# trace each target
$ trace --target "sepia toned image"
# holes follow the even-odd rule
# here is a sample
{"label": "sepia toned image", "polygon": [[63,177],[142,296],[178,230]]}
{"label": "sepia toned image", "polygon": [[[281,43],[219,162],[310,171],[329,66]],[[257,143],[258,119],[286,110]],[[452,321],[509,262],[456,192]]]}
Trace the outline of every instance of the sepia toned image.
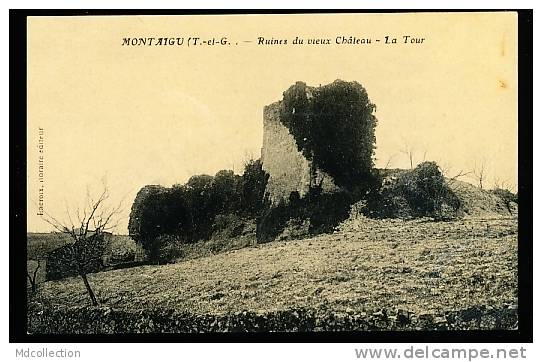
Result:
{"label": "sepia toned image", "polygon": [[26,157],[27,191],[26,280],[27,332],[36,335],[156,333],[376,332],[518,330],[518,188],[518,13],[504,12],[429,12],[268,14],[31,16],[27,18],[26,57]]}

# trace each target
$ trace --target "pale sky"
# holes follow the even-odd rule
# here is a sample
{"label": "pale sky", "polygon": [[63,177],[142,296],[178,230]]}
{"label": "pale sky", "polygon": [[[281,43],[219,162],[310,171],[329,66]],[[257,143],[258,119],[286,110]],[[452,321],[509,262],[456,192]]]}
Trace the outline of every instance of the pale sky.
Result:
{"label": "pale sky", "polygon": [[[486,163],[488,187],[498,179],[515,188],[517,183],[517,21],[516,13],[421,14],[180,16],[64,17],[28,18],[28,231],[48,231],[52,228],[37,216],[38,182],[38,127],[44,128],[44,206],[48,213],[62,219],[67,206],[71,210],[85,202],[86,189],[97,190],[106,177],[113,205],[124,199],[123,219],[116,232],[125,233],[131,205],[137,191],[147,184],[171,185],[184,182],[192,175],[233,168],[241,173],[243,161],[249,156],[259,157],[262,140],[262,107],[282,98],[282,92],[298,80],[313,86],[328,84],[336,79],[359,82],[366,88],[371,101],[377,105],[377,136],[376,164],[383,167],[391,157],[390,167],[408,167],[408,160],[400,151],[407,145],[416,149],[415,163],[424,155],[455,171],[472,169],[476,161]],[[231,46],[169,47],[122,47],[122,37],[195,37],[207,38],[228,36]],[[277,39],[310,38],[330,38],[333,45],[257,45],[258,36]],[[402,40],[403,34],[426,38],[422,44],[382,45],[386,35]],[[335,38],[342,35],[373,39],[372,45],[334,45]]]}

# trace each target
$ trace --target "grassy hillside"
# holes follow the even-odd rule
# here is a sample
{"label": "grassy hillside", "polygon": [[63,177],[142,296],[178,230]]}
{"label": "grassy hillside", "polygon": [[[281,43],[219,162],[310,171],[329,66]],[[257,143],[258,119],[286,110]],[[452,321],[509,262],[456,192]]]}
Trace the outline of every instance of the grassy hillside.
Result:
{"label": "grassy hillside", "polygon": [[31,233],[27,233],[27,260],[34,260],[41,259],[46,257],[47,253],[58,248],[67,243],[70,239],[68,235],[59,233]]}
{"label": "grassy hillside", "polygon": [[517,209],[518,205],[514,202],[511,206],[512,213],[508,210],[503,199],[493,192],[489,190],[481,189],[476,186],[466,182],[457,180],[448,181],[449,186],[458,197],[460,199],[462,206],[461,208],[465,217],[486,217],[484,218],[504,216],[504,217],[517,216]]}
{"label": "grassy hillside", "polygon": [[[419,314],[460,310],[474,306],[508,307],[517,304],[517,219],[500,217],[493,219],[469,219],[452,222],[410,221],[357,219],[345,221],[335,233],[302,240],[269,243],[162,266],[144,266],[92,274],[89,279],[102,305],[124,310],[154,309],[159,308],[210,314],[222,314],[243,311],[263,312],[287,310],[303,307],[326,309],[347,313],[385,309],[404,310]],[[61,306],[89,305],[88,299],[81,281],[75,277],[42,284],[38,297],[43,303]]]}

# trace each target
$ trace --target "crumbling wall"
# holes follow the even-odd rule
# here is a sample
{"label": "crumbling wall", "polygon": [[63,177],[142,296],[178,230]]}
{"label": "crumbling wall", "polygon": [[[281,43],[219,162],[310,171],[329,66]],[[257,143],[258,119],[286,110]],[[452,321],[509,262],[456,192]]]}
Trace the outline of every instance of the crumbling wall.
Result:
{"label": "crumbling wall", "polygon": [[331,176],[320,170],[312,168],[312,162],[306,159],[298,149],[294,138],[280,120],[281,101],[264,106],[263,119],[263,144],[261,153],[262,169],[270,175],[266,187],[266,194],[273,205],[278,204],[281,200],[288,201],[292,192],[298,192],[301,197],[305,196],[311,187],[320,185],[323,192],[332,192],[338,190]]}
{"label": "crumbling wall", "polygon": [[272,203],[276,204],[282,199],[287,200],[291,192],[296,191],[302,196],[308,192],[310,181],[310,163],[298,150],[294,137],[290,134],[288,129],[280,122],[280,101],[264,107],[263,118],[263,143],[261,155],[262,169],[270,175],[266,187],[266,193]]}

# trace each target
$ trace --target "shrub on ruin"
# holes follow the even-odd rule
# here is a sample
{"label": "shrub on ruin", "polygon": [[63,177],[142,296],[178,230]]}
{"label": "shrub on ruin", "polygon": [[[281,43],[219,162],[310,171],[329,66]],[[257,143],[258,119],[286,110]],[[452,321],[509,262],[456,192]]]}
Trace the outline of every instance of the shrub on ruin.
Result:
{"label": "shrub on ruin", "polygon": [[281,121],[289,130],[295,139],[299,151],[317,167],[332,176],[337,185],[350,190],[357,188],[369,189],[374,184],[373,159],[376,139],[374,133],[377,121],[373,113],[376,107],[369,99],[365,88],[357,82],[346,82],[337,80],[331,84],[316,88],[307,87],[305,83],[299,81],[284,93],[281,109]]}
{"label": "shrub on ruin", "polygon": [[235,215],[242,218],[255,218],[263,207],[263,196],[269,175],[265,173],[259,160],[252,160],[246,163],[243,176],[236,175],[230,170],[221,170],[213,176],[207,175],[194,175],[184,184],[177,184],[170,188],[154,185],[145,186],[138,193],[132,206],[128,228],[130,236],[140,245],[144,248],[151,259],[157,254],[157,240],[164,235],[174,236],[186,243],[190,243],[210,239],[216,226],[216,222],[222,222],[226,215]]}
{"label": "shrub on ruin", "polygon": [[264,195],[269,176],[262,168],[262,163],[260,159],[255,160],[251,159],[245,163],[245,166],[242,178],[241,208],[240,212],[248,216],[256,216],[262,209],[264,205]]}
{"label": "shrub on ruin", "polygon": [[389,218],[401,218],[430,217],[440,220],[450,219],[457,217],[460,209],[460,200],[447,184],[445,179],[438,166],[435,162],[423,162],[412,170],[403,171],[384,180],[379,195],[368,204],[367,213],[371,216]]}
{"label": "shrub on ruin", "polygon": [[236,176],[232,170],[221,170],[215,174],[211,184],[211,188],[208,202],[209,204],[210,212],[214,215],[221,213],[232,213],[241,209],[242,195],[242,176],[237,175]]}
{"label": "shrub on ruin", "polygon": [[300,211],[310,222],[309,231],[312,235],[331,232],[343,221],[349,217],[350,208],[354,200],[354,196],[353,193],[346,191],[334,193],[324,193],[315,198],[305,201]]}
{"label": "shrub on ruin", "polygon": [[189,240],[193,231],[193,216],[191,212],[189,200],[186,190],[181,186],[175,186],[172,188],[166,188],[159,186],[145,186],[137,195],[131,210],[129,223],[128,227],[130,236],[144,248],[148,255],[152,256],[156,255],[156,239],[162,235],[171,235],[182,236],[184,240]]}
{"label": "shrub on ruin", "polygon": [[283,232],[288,225],[297,223],[305,225],[308,222],[307,234],[305,236],[331,232],[337,226],[344,220],[348,218],[351,205],[355,199],[353,193],[348,191],[344,191],[333,193],[323,193],[316,188],[302,198],[300,198],[298,193],[293,192],[290,196],[289,202],[282,201],[277,205],[272,205],[268,203],[257,221],[257,237],[259,242],[267,242],[273,240]]}

